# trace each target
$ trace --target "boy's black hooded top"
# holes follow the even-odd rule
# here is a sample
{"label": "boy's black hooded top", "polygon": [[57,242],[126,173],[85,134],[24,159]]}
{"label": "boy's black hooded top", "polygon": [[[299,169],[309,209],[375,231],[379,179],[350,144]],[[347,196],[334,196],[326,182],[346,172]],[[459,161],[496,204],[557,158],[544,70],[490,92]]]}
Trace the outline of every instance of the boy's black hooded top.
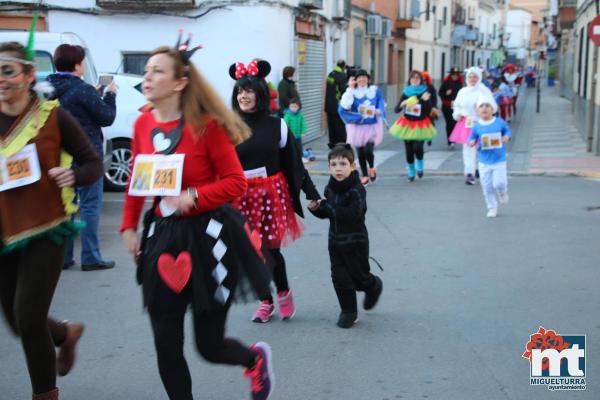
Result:
{"label": "boy's black hooded top", "polygon": [[103,155],[103,134],[101,128],[109,126],[114,122],[116,115],[116,96],[113,92],[108,92],[102,97],[95,88],[78,77],[74,75],[60,73],[51,75],[47,78],[54,88],[53,98],[60,100],[60,106],[71,114],[79,123],[100,155]]}
{"label": "boy's black hooded top", "polygon": [[360,181],[359,176],[357,171],[353,171],[349,177],[342,181],[337,181],[335,178],[331,177],[325,189],[324,194],[325,199],[322,200],[318,209],[311,212],[317,217],[323,219],[330,219],[329,240],[329,246],[337,246],[361,243],[368,243],[368,234],[365,222],[365,216],[367,208],[366,199],[366,190]]}

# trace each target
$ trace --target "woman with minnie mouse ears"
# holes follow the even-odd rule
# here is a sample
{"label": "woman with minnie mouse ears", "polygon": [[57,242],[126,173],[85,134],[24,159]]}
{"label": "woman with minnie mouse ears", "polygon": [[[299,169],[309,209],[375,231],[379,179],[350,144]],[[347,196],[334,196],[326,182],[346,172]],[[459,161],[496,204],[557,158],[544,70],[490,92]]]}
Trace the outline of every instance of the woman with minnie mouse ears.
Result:
{"label": "woman with minnie mouse ears", "polygon": [[[192,385],[190,373],[184,355],[184,319],[188,305],[192,307],[197,351],[210,363],[245,366],[244,375],[251,380],[251,395],[254,400],[268,400],[274,385],[270,348],[265,342],[259,342],[249,347],[224,336],[227,313],[235,295],[247,293],[250,284],[258,298],[268,293],[270,279],[261,254],[257,234],[252,232],[242,216],[228,204],[245,192],[247,184],[234,147],[249,137],[249,129],[238,116],[230,111],[189,59],[197,48],[189,48],[189,39],[184,44],[154,50],[145,67],[143,91],[150,104],[134,124],[134,134],[131,146],[134,160],[131,185],[125,201],[121,230],[125,246],[138,263],[137,278],[142,285],[144,302],[148,309],[154,337],[160,376],[170,400],[192,400]],[[153,205],[144,217],[144,230],[140,241],[136,231],[146,195],[155,197]]]}
{"label": "woman with minnie mouse ears", "polygon": [[[236,81],[232,95],[232,107],[242,118],[252,131],[252,138],[237,146],[237,152],[248,182],[248,188],[244,196],[237,200],[235,204],[248,221],[252,228],[259,232],[264,252],[273,271],[273,277],[277,291],[280,316],[283,320],[291,319],[296,312],[291,289],[288,283],[285,260],[279,248],[301,236],[302,226],[296,215],[303,217],[303,212],[300,200],[300,190],[305,192],[307,199],[315,202],[320,196],[303,165],[299,148],[293,136],[282,119],[269,115],[269,94],[265,78],[271,70],[270,64],[263,60],[255,60],[246,65],[238,63],[230,65],[229,74]],[[261,303],[251,319],[255,322],[264,323],[269,321],[274,312],[273,296],[269,293],[260,299]]]}

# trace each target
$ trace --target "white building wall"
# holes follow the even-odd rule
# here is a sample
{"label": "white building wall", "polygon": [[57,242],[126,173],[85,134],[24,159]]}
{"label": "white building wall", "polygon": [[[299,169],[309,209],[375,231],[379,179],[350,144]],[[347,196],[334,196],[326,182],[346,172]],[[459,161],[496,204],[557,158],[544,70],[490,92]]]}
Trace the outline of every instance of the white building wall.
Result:
{"label": "white building wall", "polygon": [[[294,19],[291,9],[281,7],[259,6],[246,7],[242,6],[232,6],[225,10],[216,10],[197,20],[175,17],[148,15],[123,15],[101,16],[85,15],[59,11],[51,11],[48,18],[50,31],[57,32],[69,31],[76,33],[84,39],[90,49],[98,71],[112,72],[118,70],[122,60],[122,52],[148,52],[161,45],[174,45],[179,27],[193,34],[193,43],[201,43],[205,47],[194,55],[193,60],[203,74],[209,79],[220,94],[228,103],[234,83],[228,75],[228,67],[235,62],[249,63],[254,57],[268,60],[272,66],[272,71],[267,79],[276,83],[281,79],[281,70],[287,65],[295,65],[294,36]],[[256,21],[269,21],[269,23],[257,24]],[[89,1],[79,0],[78,3],[90,3]]]}
{"label": "white building wall", "polygon": [[527,50],[529,46],[531,31],[532,15],[529,11],[521,10],[509,10],[507,13],[505,30],[508,36],[507,46],[508,53],[520,55],[524,54],[527,55]]}
{"label": "white building wall", "polygon": [[[406,29],[405,56],[405,77],[410,73],[409,56],[411,48],[413,52],[413,69],[421,71],[425,69],[425,55],[427,52],[427,69],[434,79],[435,84],[438,84],[442,76],[452,66],[451,59],[451,51],[450,47],[452,27],[452,11],[451,0],[440,0],[436,2],[431,1],[431,6],[435,5],[436,9],[435,14],[431,11],[429,21],[425,20],[427,15],[423,14],[419,16],[420,25],[419,29]],[[426,0],[420,0],[420,11],[426,11]],[[445,64],[444,68],[446,71],[442,71],[442,53],[445,53]],[[443,19],[443,12],[445,6],[447,13],[445,25]]]}

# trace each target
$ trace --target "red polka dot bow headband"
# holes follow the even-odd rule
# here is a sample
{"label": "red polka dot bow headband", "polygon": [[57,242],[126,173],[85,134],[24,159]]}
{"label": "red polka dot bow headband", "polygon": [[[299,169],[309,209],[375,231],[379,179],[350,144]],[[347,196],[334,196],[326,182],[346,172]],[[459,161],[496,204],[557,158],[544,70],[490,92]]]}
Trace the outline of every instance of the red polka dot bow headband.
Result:
{"label": "red polka dot bow headband", "polygon": [[236,79],[239,79],[246,75],[257,76],[259,72],[257,62],[256,60],[250,62],[247,66],[247,67],[242,63],[238,62],[237,64],[236,62],[236,68],[235,75]]}
{"label": "red polka dot bow headband", "polygon": [[255,77],[262,78],[266,77],[269,73],[271,69],[270,65],[267,61],[261,60],[254,60],[246,65],[240,62],[237,62],[231,65],[229,69],[229,73],[230,77],[236,81],[244,77]]}

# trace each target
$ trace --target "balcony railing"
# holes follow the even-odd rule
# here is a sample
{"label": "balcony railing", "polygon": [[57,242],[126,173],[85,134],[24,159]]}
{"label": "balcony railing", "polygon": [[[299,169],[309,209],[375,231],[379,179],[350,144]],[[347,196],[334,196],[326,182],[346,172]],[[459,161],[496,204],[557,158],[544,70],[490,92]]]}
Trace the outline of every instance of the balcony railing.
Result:
{"label": "balcony railing", "polygon": [[420,27],[420,21],[416,19],[404,18],[400,19],[397,19],[394,24],[395,31],[396,30],[415,29],[419,29]]}

